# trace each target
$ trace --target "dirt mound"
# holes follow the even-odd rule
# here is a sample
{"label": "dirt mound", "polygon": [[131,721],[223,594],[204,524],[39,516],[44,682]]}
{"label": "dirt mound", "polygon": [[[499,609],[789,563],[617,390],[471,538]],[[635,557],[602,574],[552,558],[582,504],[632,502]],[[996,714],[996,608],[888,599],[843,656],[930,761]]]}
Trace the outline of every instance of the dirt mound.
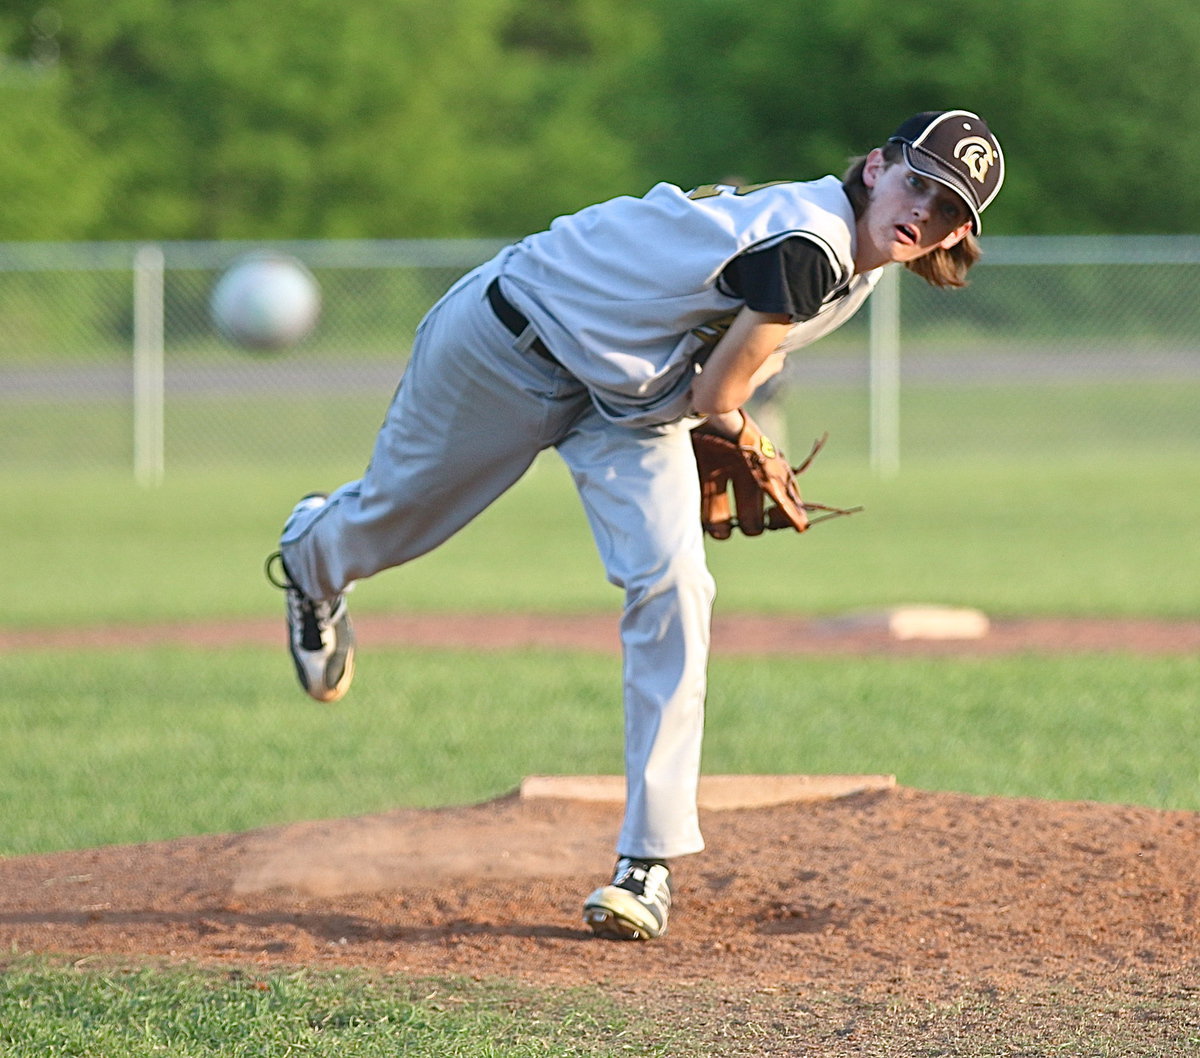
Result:
{"label": "dirt mound", "polygon": [[[861,995],[901,992],[908,998],[950,996],[960,989],[1027,992],[1065,987],[1118,988],[1200,997],[1200,814],[1134,807],[973,797],[900,788],[825,801],[704,813],[708,851],[677,863],[677,901],[669,935],[638,950],[638,981],[721,982],[748,988],[807,985]],[[522,799],[515,795],[485,804],[292,825],[236,834],[0,860],[0,947],[11,951],[152,956],[198,963],[378,967],[413,974],[457,973],[559,983],[628,982],[630,946],[592,940],[579,919],[582,898],[608,872],[618,806]]]}

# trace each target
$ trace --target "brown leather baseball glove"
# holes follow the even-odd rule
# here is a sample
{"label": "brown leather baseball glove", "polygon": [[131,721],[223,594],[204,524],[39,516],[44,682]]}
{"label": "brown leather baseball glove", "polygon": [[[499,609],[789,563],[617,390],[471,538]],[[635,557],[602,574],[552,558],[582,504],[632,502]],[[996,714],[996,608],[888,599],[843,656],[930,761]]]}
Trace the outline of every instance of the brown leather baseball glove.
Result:
{"label": "brown leather baseball glove", "polygon": [[[792,529],[802,533],[817,521],[857,512],[861,507],[846,509],[804,502],[795,478],[808,467],[827,439],[827,435],[816,441],[808,457],[799,466],[791,467],[786,458],[762,432],[757,423],[743,410],[744,427],[734,441],[703,424],[691,433],[701,486],[701,520],[705,532],[716,539],[728,539],[736,526],[745,535],[758,536],[766,529]],[[816,519],[808,517],[811,511],[828,512]],[[733,493],[733,506],[729,495],[730,485]]]}

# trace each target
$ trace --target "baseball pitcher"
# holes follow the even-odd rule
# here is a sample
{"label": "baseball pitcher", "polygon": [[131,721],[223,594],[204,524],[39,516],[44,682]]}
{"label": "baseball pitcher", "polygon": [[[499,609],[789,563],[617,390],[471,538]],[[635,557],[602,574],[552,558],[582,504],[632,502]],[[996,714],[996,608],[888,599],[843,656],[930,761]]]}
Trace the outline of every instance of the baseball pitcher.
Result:
{"label": "baseball pitcher", "polygon": [[355,648],[345,597],[353,582],[410,561],[443,543],[515,483],[544,449],[553,448],[569,467],[609,580],[625,594],[620,620],[627,793],[613,876],[585,899],[584,920],[597,936],[616,939],[655,939],[668,929],[672,861],[704,848],[696,808],[714,583],[706,564],[705,539],[775,529],[805,531],[813,510],[842,511],[804,502],[790,464],[742,409],[757,388],[778,373],[787,357],[839,327],[864,304],[884,267],[902,264],[938,287],[962,286],[979,255],[981,216],[1001,187],[1005,168],[1000,145],[983,119],[966,110],[924,112],[906,120],[886,142],[853,162],[845,176],[748,186],[713,185],[687,190],[662,182],[640,197],[621,197],[583,209],[506,248],[456,283],[419,323],[409,361],[362,478],[300,500],[287,520],[269,571],[285,593],[290,650],[301,685],[318,702],[339,700],[352,682]]}

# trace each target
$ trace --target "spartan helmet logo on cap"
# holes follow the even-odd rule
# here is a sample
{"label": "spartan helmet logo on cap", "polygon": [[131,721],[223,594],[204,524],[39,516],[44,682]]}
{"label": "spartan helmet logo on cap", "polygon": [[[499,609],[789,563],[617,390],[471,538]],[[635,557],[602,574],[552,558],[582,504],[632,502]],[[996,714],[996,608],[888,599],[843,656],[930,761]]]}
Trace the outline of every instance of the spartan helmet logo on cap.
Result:
{"label": "spartan helmet logo on cap", "polygon": [[996,160],[996,155],[990,142],[980,137],[966,137],[956,144],[953,151],[954,157],[962,161],[973,178],[981,183],[986,183],[988,171]]}

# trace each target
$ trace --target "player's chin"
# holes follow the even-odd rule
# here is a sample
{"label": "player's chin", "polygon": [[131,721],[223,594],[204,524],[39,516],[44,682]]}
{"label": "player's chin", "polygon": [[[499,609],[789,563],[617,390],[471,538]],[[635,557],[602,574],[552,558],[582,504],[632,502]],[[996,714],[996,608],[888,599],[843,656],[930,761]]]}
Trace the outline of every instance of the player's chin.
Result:
{"label": "player's chin", "polygon": [[905,264],[920,259],[935,249],[935,245],[922,245],[914,243],[898,241],[892,244],[892,259],[893,263]]}

